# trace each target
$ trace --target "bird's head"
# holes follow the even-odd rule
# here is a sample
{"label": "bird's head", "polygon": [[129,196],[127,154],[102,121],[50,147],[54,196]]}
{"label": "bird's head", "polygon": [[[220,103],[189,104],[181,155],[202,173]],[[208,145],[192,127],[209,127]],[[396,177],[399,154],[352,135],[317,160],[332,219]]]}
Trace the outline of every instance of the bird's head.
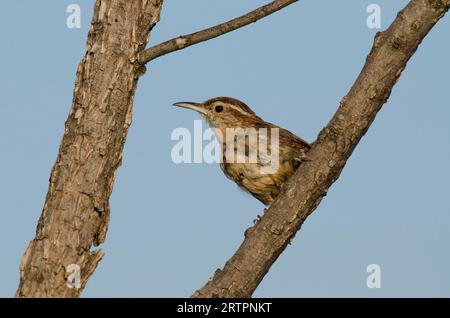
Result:
{"label": "bird's head", "polygon": [[189,102],[178,102],[173,105],[194,110],[201,114],[208,122],[212,127],[220,129],[231,127],[251,127],[255,122],[262,121],[246,104],[234,98],[228,97],[216,97],[201,103]]}

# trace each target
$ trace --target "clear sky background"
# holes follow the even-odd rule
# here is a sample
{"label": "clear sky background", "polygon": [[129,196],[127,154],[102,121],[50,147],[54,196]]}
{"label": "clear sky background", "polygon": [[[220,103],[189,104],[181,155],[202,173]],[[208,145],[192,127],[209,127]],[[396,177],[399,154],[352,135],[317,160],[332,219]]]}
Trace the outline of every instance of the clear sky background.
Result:
{"label": "clear sky background", "polygon": [[[347,1],[303,0],[255,24],[216,39],[158,59],[149,65],[147,74],[140,80],[136,96],[133,121],[126,143],[123,163],[118,172],[111,200],[111,221],[106,242],[102,246],[106,254],[86,286],[84,297],[185,297],[204,284],[217,268],[221,268],[243,240],[244,231],[264,206],[225,178],[217,164],[173,164],[170,154],[175,142],[170,139],[171,132],[178,127],[193,129],[193,121],[199,117],[193,112],[168,106],[179,100],[201,101],[214,96],[234,96],[246,102],[262,117],[312,141],[330,118],[360,72],[376,31],[366,26],[366,8],[371,2],[381,5],[381,26],[384,30],[407,1],[354,0]],[[273,266],[253,296],[260,297],[355,296],[359,297],[424,296],[450,297],[450,204],[448,198],[450,186],[450,111],[449,96],[450,16],[445,16],[432,31],[411,60],[387,103],[354,153],[341,176],[317,210],[306,222],[291,244]],[[20,1],[4,2],[0,14],[0,36],[2,43],[0,68],[0,296],[9,297],[16,291],[20,258],[34,233],[47,190],[50,170],[55,161],[71,101],[77,65],[83,56],[93,7],[92,1]],[[213,25],[244,13],[269,1],[165,0],[160,24],[153,30],[151,44]],[[71,3],[80,4],[82,11],[82,29],[66,28],[66,7]],[[381,268],[381,289],[369,289],[366,285],[368,264],[378,264]]]}

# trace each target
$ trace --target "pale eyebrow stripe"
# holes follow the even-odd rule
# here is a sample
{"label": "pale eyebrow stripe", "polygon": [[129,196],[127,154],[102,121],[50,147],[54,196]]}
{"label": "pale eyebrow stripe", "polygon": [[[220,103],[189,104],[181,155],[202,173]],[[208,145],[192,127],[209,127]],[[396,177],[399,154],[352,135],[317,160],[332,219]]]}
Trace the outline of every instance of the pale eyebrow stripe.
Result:
{"label": "pale eyebrow stripe", "polygon": [[236,110],[241,113],[245,115],[251,115],[251,114],[234,105],[226,103],[221,103],[225,105],[226,105],[231,108]]}

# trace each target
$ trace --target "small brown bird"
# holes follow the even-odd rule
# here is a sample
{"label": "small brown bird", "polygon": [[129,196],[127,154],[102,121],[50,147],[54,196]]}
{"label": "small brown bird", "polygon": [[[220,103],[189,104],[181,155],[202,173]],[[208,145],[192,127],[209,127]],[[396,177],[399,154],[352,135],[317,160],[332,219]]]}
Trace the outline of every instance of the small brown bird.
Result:
{"label": "small brown bird", "polygon": [[200,113],[214,130],[217,139],[221,145],[222,153],[222,161],[220,165],[225,175],[266,205],[271,204],[281,191],[281,186],[295,171],[305,159],[306,153],[310,148],[309,144],[289,131],[267,122],[256,115],[245,103],[230,97],[217,97],[201,103],[185,102],[178,102],[173,105],[194,110]]}

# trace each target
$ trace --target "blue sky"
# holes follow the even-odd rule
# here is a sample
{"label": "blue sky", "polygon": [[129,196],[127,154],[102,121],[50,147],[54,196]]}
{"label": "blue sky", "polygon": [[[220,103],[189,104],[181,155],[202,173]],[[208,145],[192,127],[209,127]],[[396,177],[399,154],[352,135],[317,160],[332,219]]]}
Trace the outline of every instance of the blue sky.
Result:
{"label": "blue sky", "polygon": [[[111,199],[111,222],[106,242],[101,246],[106,254],[84,290],[85,297],[185,297],[203,285],[217,268],[221,268],[242,241],[244,231],[263,210],[263,205],[224,177],[217,164],[175,164],[171,159],[171,150],[175,143],[170,137],[173,130],[181,126],[192,130],[197,114],[170,106],[173,102],[184,100],[200,101],[217,96],[234,96],[246,102],[261,117],[288,129],[311,142],[330,118],[356,78],[371,47],[376,30],[366,27],[367,6],[374,2],[381,7],[381,29],[386,28],[407,1],[352,1],[301,1],[257,23],[219,38],[155,60],[147,68],[147,74],[139,80],[133,119]],[[448,15],[431,31],[409,63],[388,101],[355,151],[341,176],[317,210],[306,222],[292,243],[276,262],[254,294],[258,297],[371,297],[450,296],[449,249],[450,204],[447,195],[450,188],[450,137],[448,87],[450,44],[450,23]],[[56,158],[65,120],[70,108],[76,68],[85,51],[85,42],[92,12],[92,1],[49,1],[41,2],[20,0],[5,3],[0,13],[0,36],[3,40],[0,80],[1,99],[0,104],[0,248],[1,252],[0,297],[12,297],[18,284],[18,268],[21,256],[34,234],[47,189],[50,170]],[[268,1],[165,0],[161,21],[153,30],[151,44],[216,24],[251,10]],[[70,3],[81,5],[81,29],[68,29],[66,8]],[[366,267],[377,263],[381,270],[381,288],[368,289]]]}

